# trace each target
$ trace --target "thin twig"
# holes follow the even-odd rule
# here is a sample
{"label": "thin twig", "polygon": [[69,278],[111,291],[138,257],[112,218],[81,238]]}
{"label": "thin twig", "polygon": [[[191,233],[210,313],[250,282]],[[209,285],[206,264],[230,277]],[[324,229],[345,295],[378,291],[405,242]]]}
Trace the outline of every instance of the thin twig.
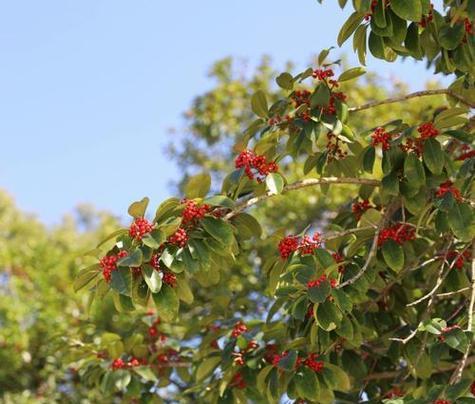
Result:
{"label": "thin twig", "polygon": [[402,96],[390,98],[384,100],[371,102],[360,106],[349,108],[349,112],[355,112],[364,110],[388,104],[396,103],[419,97],[439,95],[448,95],[456,99],[463,104],[471,108],[475,108],[475,104],[473,103],[449,89],[436,89],[434,90],[429,90],[419,91],[409,94]]}
{"label": "thin twig", "polygon": [[455,295],[466,291],[471,289],[471,287],[465,287],[458,290],[449,292],[441,293],[440,293],[435,296],[440,297],[447,297]]}
{"label": "thin twig", "polygon": [[[310,178],[295,182],[284,187],[282,193],[323,184],[348,184],[363,185],[380,186],[380,181],[378,180],[359,178],[349,178],[327,177],[321,178]],[[257,196],[252,196],[240,202],[225,216],[225,221],[235,216],[248,208],[277,195],[270,192],[265,193],[265,194]]]}
{"label": "thin twig", "polygon": [[381,219],[376,229],[375,234],[373,238],[372,244],[368,253],[368,255],[364,264],[360,271],[356,275],[342,283],[335,288],[339,289],[352,284],[358,280],[367,270],[373,258],[376,254],[378,245],[379,234],[383,227],[385,226],[387,219],[394,211],[395,206],[397,206],[395,202],[394,202],[388,206],[386,211],[384,215]]}

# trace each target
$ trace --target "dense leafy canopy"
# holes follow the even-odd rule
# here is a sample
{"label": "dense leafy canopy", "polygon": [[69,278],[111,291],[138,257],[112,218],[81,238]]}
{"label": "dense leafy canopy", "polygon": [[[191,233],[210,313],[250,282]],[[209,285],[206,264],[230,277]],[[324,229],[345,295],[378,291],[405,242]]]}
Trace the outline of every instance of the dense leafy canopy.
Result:
{"label": "dense leafy canopy", "polygon": [[[152,212],[147,197],[130,205],[131,225],[113,232],[85,256],[86,262],[74,281],[75,290],[86,290],[94,324],[78,320],[76,336],[69,335],[65,356],[53,363],[70,363],[81,385],[92,392],[68,391],[85,398],[140,400],[144,402],[267,403],[282,400],[319,403],[372,401],[393,403],[474,402],[473,312],[475,304],[475,266],[473,256],[475,230],[473,109],[475,105],[473,64],[475,1],[445,1],[444,10],[434,10],[426,0],[353,0],[354,13],[344,22],[337,40],[339,45],[353,36],[354,48],[364,66],[367,46],[373,56],[391,61],[401,56],[427,60],[438,73],[455,73],[454,83],[447,89],[427,89],[407,95],[400,89],[388,99],[371,77],[363,84],[364,67],[345,68],[332,61],[330,49],[320,52],[315,66],[297,74],[289,72],[275,74],[265,61],[252,79],[234,79],[229,59],[216,64],[214,73],[219,82],[215,89],[196,99],[189,117],[191,135],[173,149],[187,172],[180,186],[181,197],[165,200]],[[111,304],[119,314],[111,315]]]}

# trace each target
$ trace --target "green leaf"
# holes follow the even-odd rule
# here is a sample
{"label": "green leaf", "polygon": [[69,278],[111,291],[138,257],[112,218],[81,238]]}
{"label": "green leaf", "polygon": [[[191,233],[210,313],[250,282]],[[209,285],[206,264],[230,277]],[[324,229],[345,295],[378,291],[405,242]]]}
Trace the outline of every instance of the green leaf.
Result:
{"label": "green leaf", "polygon": [[331,331],[337,328],[338,324],[340,320],[340,314],[335,306],[332,302],[326,301],[319,305],[317,309],[316,316],[316,320],[318,324],[323,330],[327,331]]}
{"label": "green leaf", "polygon": [[325,269],[335,264],[334,258],[332,256],[327,250],[321,248],[317,248],[314,253],[317,261],[323,269]]}
{"label": "green leaf", "polygon": [[364,18],[365,14],[361,12],[353,12],[350,16],[345,22],[342,27],[338,35],[337,42],[340,48],[344,42],[353,34],[360,24]]}
{"label": "green leaf", "polygon": [[172,321],[177,317],[179,309],[179,300],[173,288],[167,285],[163,285],[160,292],[152,294],[153,299],[155,304],[157,308],[157,314],[165,321]]}
{"label": "green leaf", "polygon": [[385,194],[390,195],[397,196],[399,193],[399,181],[396,171],[395,173],[394,171],[389,174],[383,177],[382,182],[381,180],[382,188]]}
{"label": "green leaf", "polygon": [[154,222],[159,223],[163,222],[164,221],[170,217],[173,216],[177,209],[180,205],[180,200],[177,198],[169,198],[160,204],[157,210],[155,215]]}
{"label": "green leaf", "polygon": [[367,25],[360,25],[356,30],[353,39],[353,48],[357,53],[359,62],[363,65],[366,65],[365,60],[366,62],[367,45],[366,41],[367,31]]}
{"label": "green leaf", "polygon": [[369,37],[368,44],[371,53],[374,57],[385,60],[385,47],[384,43],[383,38],[377,35],[372,31],[371,30]]}
{"label": "green leaf", "polygon": [[253,112],[257,115],[265,119],[268,115],[268,106],[267,99],[265,94],[262,90],[258,90],[253,95],[251,99],[251,107]]}
{"label": "green leaf", "polygon": [[373,172],[373,168],[375,160],[375,148],[371,146],[368,146],[363,156],[363,168],[366,172],[371,173]]}
{"label": "green leaf", "polygon": [[463,38],[465,33],[463,24],[455,24],[454,26],[446,25],[441,28],[439,32],[439,39],[440,45],[444,48],[448,50],[454,50],[461,42]]}
{"label": "green leaf", "polygon": [[353,326],[351,320],[347,317],[343,317],[343,318],[339,327],[335,330],[337,334],[346,339],[351,341],[353,338]]}
{"label": "green leaf", "polygon": [[414,153],[409,153],[406,158],[404,164],[404,174],[409,184],[413,188],[419,188],[424,185],[426,180],[425,175],[424,169],[422,164],[418,158]]}
{"label": "green leaf", "polygon": [[469,205],[464,203],[455,203],[448,211],[448,223],[450,228],[456,236],[458,238],[462,241],[470,241],[475,234],[473,212]]}
{"label": "green leaf", "polygon": [[205,197],[209,190],[211,186],[211,176],[207,173],[202,173],[191,177],[188,179],[184,187],[184,192],[186,197],[190,199],[197,198],[201,198]]}
{"label": "green leaf", "polygon": [[330,379],[331,377],[331,382],[332,388],[339,391],[346,392],[351,389],[351,383],[349,378],[345,371],[338,367],[330,363],[325,363],[325,368],[329,370],[331,374]]}
{"label": "green leaf", "polygon": [[99,264],[95,264],[82,269],[80,272],[79,272],[74,281],[73,286],[74,291],[76,292],[91,283],[97,276],[100,272],[100,268]]}
{"label": "green leaf", "polygon": [[260,237],[262,233],[262,229],[260,223],[251,215],[247,213],[240,213],[231,219],[232,224],[236,227],[240,236],[244,239],[248,239],[254,237]]}
{"label": "green leaf", "polygon": [[133,203],[129,206],[128,210],[128,214],[133,217],[135,218],[139,218],[144,217],[146,209],[149,203],[149,197],[145,197],[141,200]]}
{"label": "green leaf", "polygon": [[266,186],[269,191],[271,195],[279,194],[281,193],[284,187],[284,181],[282,176],[278,173],[270,173],[270,174],[266,176]]}
{"label": "green leaf", "polygon": [[310,99],[310,104],[312,108],[318,106],[327,106],[329,103],[331,94],[329,89],[326,84],[322,83],[320,83],[316,88]]}
{"label": "green leaf", "polygon": [[344,72],[339,76],[338,81],[342,82],[352,80],[361,76],[365,74],[366,73],[366,69],[362,67],[355,67],[349,69]]}
{"label": "green leaf", "polygon": [[280,74],[276,79],[277,84],[282,88],[286,90],[292,90],[294,85],[294,83],[293,78],[291,74],[287,72],[283,72],[285,73]]}
{"label": "green leaf", "polygon": [[206,231],[208,233],[215,239],[222,244],[226,246],[230,245],[233,240],[233,231],[231,226],[227,223],[222,220],[212,217],[206,217],[202,219],[202,225]]}
{"label": "green leaf", "polygon": [[203,200],[203,203],[206,204],[213,206],[220,206],[229,208],[233,208],[235,206],[235,202],[230,198],[224,195],[214,195]]}
{"label": "green leaf", "polygon": [[143,259],[143,255],[142,251],[138,248],[132,252],[128,255],[123,258],[122,258],[117,261],[117,265],[120,267],[139,267],[142,263]]}
{"label": "green leaf", "polygon": [[141,377],[147,381],[155,382],[158,380],[156,376],[150,368],[151,367],[145,366],[142,366],[138,367],[134,367],[133,370],[136,373]]}
{"label": "green leaf", "polygon": [[313,371],[307,367],[301,367],[297,372],[293,378],[294,383],[295,382],[298,395],[313,402],[319,396],[319,392],[320,388],[318,379],[314,371]]}
{"label": "green leaf", "polygon": [[131,380],[131,376],[129,372],[124,370],[114,371],[113,377],[115,386],[118,390],[124,390],[129,384]]}
{"label": "green leaf", "polygon": [[187,304],[192,304],[194,299],[194,297],[191,289],[187,279],[183,276],[179,276],[177,284],[176,291],[178,298]]}
{"label": "green leaf", "polygon": [[332,292],[332,296],[333,296],[338,307],[343,311],[347,312],[351,312],[353,306],[352,302],[345,292],[339,289],[333,289]]}
{"label": "green leaf", "polygon": [[142,243],[146,246],[150,247],[152,249],[157,249],[160,247],[160,243],[150,234],[146,234],[142,239]]}
{"label": "green leaf", "polygon": [[131,289],[132,277],[131,272],[129,268],[119,268],[113,271],[112,271],[110,284],[111,288],[118,292],[120,294],[130,296]]}
{"label": "green leaf", "polygon": [[387,240],[382,247],[382,251],[384,259],[387,265],[392,269],[397,272],[403,269],[404,265],[404,252],[402,247],[393,240]]}
{"label": "green leaf", "polygon": [[430,171],[435,174],[438,175],[442,173],[444,166],[445,159],[444,157],[444,153],[441,148],[440,144],[435,138],[430,138],[425,141],[424,145],[423,158],[425,164]]}
{"label": "green leaf", "polygon": [[217,357],[211,357],[203,360],[198,367],[196,373],[196,382],[200,382],[207,378],[213,371],[217,368],[221,361],[221,357]]}
{"label": "green leaf", "polygon": [[321,282],[319,286],[309,287],[307,293],[309,298],[312,302],[317,304],[325,302],[327,298],[330,293],[331,289],[330,283],[326,280]]}
{"label": "green leaf", "polygon": [[402,19],[417,22],[421,21],[422,15],[422,5],[420,0],[391,0],[391,8],[394,13]]}
{"label": "green leaf", "polygon": [[129,232],[128,231],[127,229],[120,229],[115,231],[110,234],[97,245],[97,248],[101,247],[103,245],[107,242],[116,237],[118,237]]}
{"label": "green leaf", "polygon": [[156,293],[159,292],[162,286],[162,280],[159,272],[149,265],[145,265],[142,267],[142,271],[143,277],[149,288],[152,293]]}

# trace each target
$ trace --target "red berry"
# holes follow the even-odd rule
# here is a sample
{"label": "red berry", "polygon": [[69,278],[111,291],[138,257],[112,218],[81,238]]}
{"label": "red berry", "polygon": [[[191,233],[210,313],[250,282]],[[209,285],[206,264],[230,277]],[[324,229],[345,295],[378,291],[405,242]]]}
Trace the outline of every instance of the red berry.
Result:
{"label": "red berry", "polygon": [[391,134],[386,132],[384,128],[380,127],[375,130],[371,136],[372,140],[371,144],[372,144],[373,148],[380,144],[382,148],[383,151],[386,151],[390,149],[390,144],[392,136]]}
{"label": "red berry", "polygon": [[163,275],[162,279],[163,283],[173,288],[176,287],[177,279],[175,274],[171,272],[167,271],[165,271],[164,273],[163,271]]}
{"label": "red berry", "polygon": [[250,180],[256,179],[258,182],[262,182],[265,177],[270,173],[277,172],[279,168],[276,162],[268,162],[265,156],[261,155],[256,155],[253,151],[249,150],[244,150],[236,157],[235,162],[235,168],[243,168],[247,176]]}
{"label": "red berry", "polygon": [[384,229],[379,233],[378,240],[378,246],[383,246],[384,242],[390,239],[395,241],[397,244],[401,245],[406,242],[415,239],[415,231],[414,227],[404,223],[398,223],[394,225]]}
{"label": "red berry", "polygon": [[237,372],[233,377],[230,383],[231,388],[232,387],[236,387],[240,389],[242,389],[246,388],[247,384],[242,375],[240,372]]}
{"label": "red berry", "polygon": [[153,224],[149,223],[146,219],[142,218],[136,218],[131,225],[129,229],[129,236],[134,239],[137,240],[141,240],[145,234],[146,234],[150,233],[153,229]]}
{"label": "red berry", "polygon": [[248,331],[248,328],[241,320],[234,325],[231,335],[231,337],[236,338],[242,334]]}
{"label": "red berry", "polygon": [[115,370],[121,369],[125,367],[125,363],[124,362],[121,358],[117,358],[112,362],[111,367],[114,371]]}
{"label": "red berry", "polygon": [[453,182],[449,180],[439,185],[439,187],[436,191],[436,197],[441,198],[445,196],[448,193],[452,194],[455,200],[459,202],[463,200],[461,193],[459,189],[453,186]]}
{"label": "red berry", "polygon": [[173,235],[169,237],[168,242],[181,248],[185,247],[187,243],[189,238],[187,233],[185,229],[181,228],[179,228]]}

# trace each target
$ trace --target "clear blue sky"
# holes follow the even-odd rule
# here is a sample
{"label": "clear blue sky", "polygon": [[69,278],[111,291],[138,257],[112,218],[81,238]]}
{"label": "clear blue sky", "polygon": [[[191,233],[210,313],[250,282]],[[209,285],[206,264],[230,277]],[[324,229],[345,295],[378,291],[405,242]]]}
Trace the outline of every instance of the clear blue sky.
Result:
{"label": "clear blue sky", "polygon": [[[148,194],[155,205],[170,194],[169,181],[179,173],[162,151],[168,140],[167,128],[180,126],[182,112],[187,109],[193,97],[213,85],[206,77],[207,68],[217,59],[230,55],[246,57],[254,64],[264,53],[271,55],[278,66],[290,59],[304,66],[316,52],[335,43],[336,35],[348,12],[341,12],[334,0],[327,0],[323,7],[314,0],[134,0],[25,0],[2,2],[0,6],[0,187],[12,194],[22,209],[35,213],[48,224],[56,223],[79,203],[86,202],[123,216],[130,202]],[[422,64],[416,66],[411,62],[388,65],[370,58],[368,68],[377,69],[386,77],[397,76],[419,89],[431,75]]]}

